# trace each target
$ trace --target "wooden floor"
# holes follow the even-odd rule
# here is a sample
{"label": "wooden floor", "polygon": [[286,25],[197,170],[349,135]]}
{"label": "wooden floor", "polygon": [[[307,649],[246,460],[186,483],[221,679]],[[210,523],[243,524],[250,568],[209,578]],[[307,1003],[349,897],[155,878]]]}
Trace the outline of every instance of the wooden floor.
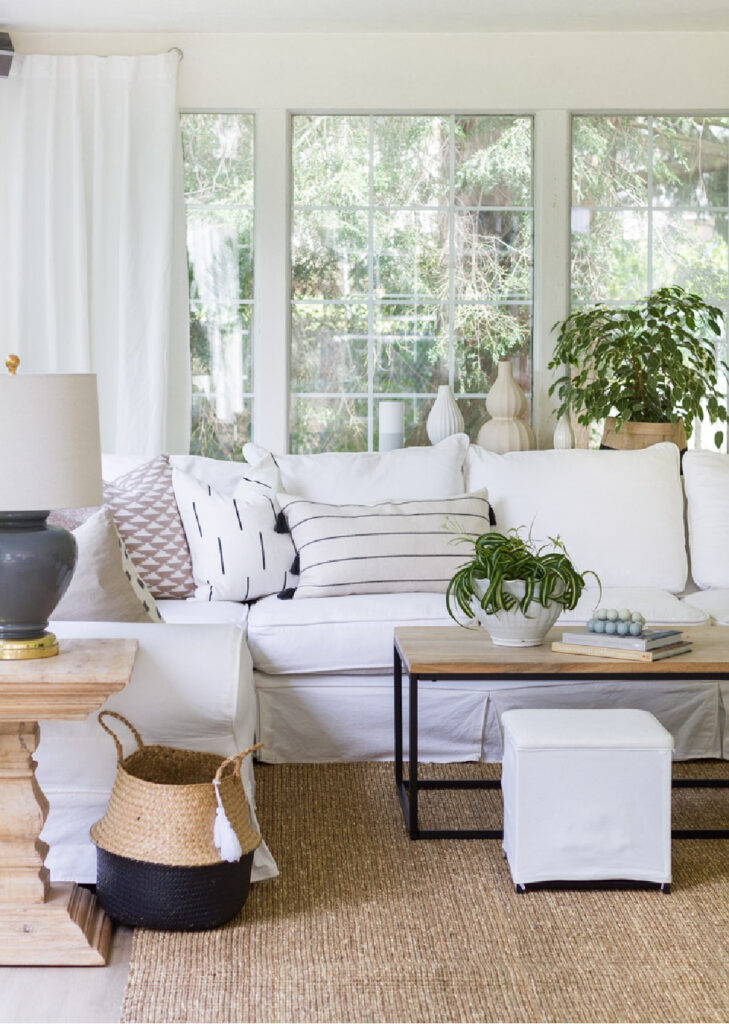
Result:
{"label": "wooden floor", "polygon": [[128,973],[133,929],[118,926],[114,933],[109,964],[105,967],[0,967],[0,1024],[52,1024],[56,1022],[86,1024],[90,1022],[118,1022]]}

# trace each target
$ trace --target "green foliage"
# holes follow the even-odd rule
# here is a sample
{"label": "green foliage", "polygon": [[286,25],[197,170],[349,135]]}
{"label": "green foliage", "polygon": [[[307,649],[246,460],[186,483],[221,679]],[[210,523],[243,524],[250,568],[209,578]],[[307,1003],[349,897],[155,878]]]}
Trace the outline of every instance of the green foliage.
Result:
{"label": "green foliage", "polygon": [[[470,619],[475,618],[471,601],[478,598],[476,591],[476,581],[488,581],[488,588],[479,603],[487,615],[517,607],[526,615],[531,604],[535,602],[545,607],[552,601],[567,609],[574,609],[586,585],[585,576],[592,575],[601,584],[593,570],[577,573],[560,538],[549,538],[549,544],[537,546],[530,537],[525,539],[520,536],[521,529],[511,529],[505,534],[490,531],[475,538],[458,531],[456,540],[473,546],[473,558],[455,572],[447,587],[446,603],[449,614],[458,622],[454,606]],[[504,588],[504,582],[521,579],[525,584],[525,593],[521,601]]]}
{"label": "green foliage", "polygon": [[[658,289],[636,304],[615,308],[600,304],[574,313],[553,327],[560,330],[549,369],[567,371],[550,386],[550,395],[557,391],[560,403],[555,415],[559,417],[571,411],[584,426],[613,414],[617,417],[616,430],[627,420],[642,422],[683,422],[689,437],[695,420],[707,413],[712,423],[727,420],[727,407],[717,384],[719,372],[729,373],[729,367],[717,356],[717,338],[722,334],[723,314],[721,310],[677,286]],[[723,431],[716,433],[717,447],[723,442]]]}

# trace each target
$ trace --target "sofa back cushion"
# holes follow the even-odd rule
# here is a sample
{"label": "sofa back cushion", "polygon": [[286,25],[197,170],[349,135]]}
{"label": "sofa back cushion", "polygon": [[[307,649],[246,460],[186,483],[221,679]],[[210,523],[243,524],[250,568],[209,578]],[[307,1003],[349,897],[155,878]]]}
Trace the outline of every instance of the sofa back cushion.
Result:
{"label": "sofa back cushion", "polygon": [[[312,500],[333,503],[353,502],[365,504],[391,500],[430,499],[447,497],[464,492],[463,466],[468,446],[467,434],[455,434],[434,446],[406,448],[388,452],[335,453],[276,455],[275,460],[280,470],[282,491]],[[250,442],[243,447],[243,454],[249,462],[257,462],[267,454],[267,450]]]}
{"label": "sofa back cushion", "polygon": [[677,593],[686,586],[687,568],[679,453],[674,444],[662,443],[639,451],[558,450],[494,454],[474,444],[468,452],[466,480],[468,490],[487,487],[499,531],[513,527],[531,528],[534,539],[560,536],[578,571],[594,570],[605,587],[655,587]]}
{"label": "sofa back cushion", "polygon": [[329,505],[286,494],[278,495],[297,553],[297,565],[300,575],[295,598],[320,597],[352,594],[414,592],[444,592],[454,572],[473,554],[473,546],[458,542],[454,529],[475,537],[489,531],[490,509],[485,490],[475,494],[428,501],[407,501],[362,505]]}
{"label": "sofa back cushion", "polygon": [[707,451],[687,451],[683,463],[685,481],[691,565],[693,579],[700,588],[729,588],[729,455]]}

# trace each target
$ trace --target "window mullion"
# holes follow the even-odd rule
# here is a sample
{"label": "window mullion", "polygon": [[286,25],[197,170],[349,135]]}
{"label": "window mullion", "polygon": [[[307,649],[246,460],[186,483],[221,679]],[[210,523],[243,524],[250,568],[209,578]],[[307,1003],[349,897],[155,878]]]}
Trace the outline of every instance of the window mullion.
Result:
{"label": "window mullion", "polygon": [[450,115],[449,123],[449,276],[448,325],[448,383],[454,389],[455,375],[455,222],[455,115]]}

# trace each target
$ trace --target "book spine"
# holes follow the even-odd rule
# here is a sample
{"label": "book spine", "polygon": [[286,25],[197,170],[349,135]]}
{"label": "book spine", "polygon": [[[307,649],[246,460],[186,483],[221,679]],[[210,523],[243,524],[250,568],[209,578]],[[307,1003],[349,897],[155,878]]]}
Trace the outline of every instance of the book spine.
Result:
{"label": "book spine", "polygon": [[552,644],[552,650],[558,653],[576,654],[604,658],[612,658],[620,660],[645,661],[653,661],[652,652],[622,648],[602,647],[578,643],[570,643],[555,641]]}
{"label": "book spine", "polygon": [[598,646],[602,648],[613,647],[617,649],[645,651],[655,650],[681,641],[682,637],[681,631],[673,631],[660,637],[650,638],[636,638],[599,634],[577,634],[563,633],[561,642],[591,646]]}

